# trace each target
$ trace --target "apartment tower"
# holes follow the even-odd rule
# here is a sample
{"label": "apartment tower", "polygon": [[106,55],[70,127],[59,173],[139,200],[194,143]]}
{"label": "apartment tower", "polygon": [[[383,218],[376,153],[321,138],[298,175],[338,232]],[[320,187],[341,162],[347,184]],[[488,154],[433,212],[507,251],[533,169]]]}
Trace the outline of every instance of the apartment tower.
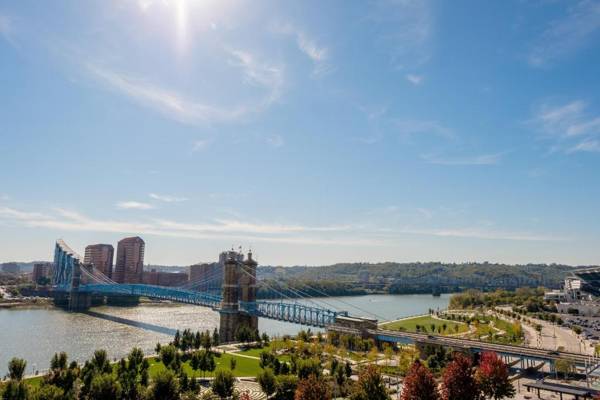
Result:
{"label": "apartment tower", "polygon": [[143,267],[145,243],[141,238],[136,236],[122,239],[118,242],[115,268],[112,279],[118,283],[143,283]]}
{"label": "apartment tower", "polygon": [[85,249],[84,264],[90,264],[97,270],[111,279],[113,274],[113,269],[114,247],[109,244],[95,244],[93,245],[88,245]]}

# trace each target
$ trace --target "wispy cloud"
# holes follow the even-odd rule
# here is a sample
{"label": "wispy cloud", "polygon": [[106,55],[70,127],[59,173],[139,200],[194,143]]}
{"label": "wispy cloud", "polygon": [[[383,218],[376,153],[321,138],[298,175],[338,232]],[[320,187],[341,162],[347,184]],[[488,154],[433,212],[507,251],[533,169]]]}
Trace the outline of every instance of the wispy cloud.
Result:
{"label": "wispy cloud", "polygon": [[427,134],[450,138],[454,136],[453,131],[436,121],[428,120],[395,119],[394,124],[397,130],[401,135],[408,136],[419,134]]}
{"label": "wispy cloud", "polygon": [[421,84],[423,80],[423,76],[414,74],[407,74],[405,77],[407,81],[414,85],[419,85]]}
{"label": "wispy cloud", "polygon": [[488,230],[477,228],[460,228],[458,229],[406,229],[405,232],[415,234],[443,237],[464,238],[491,240],[531,241],[541,241],[545,242],[566,241],[570,239],[560,236],[542,235],[525,232],[517,232],[493,230]]}
{"label": "wispy cloud", "polygon": [[501,160],[503,153],[496,153],[492,154],[484,154],[471,156],[459,157],[447,157],[431,154],[427,154],[420,156],[427,162],[433,164],[452,166],[461,166],[494,165],[498,164]]}
{"label": "wispy cloud", "polygon": [[184,202],[190,199],[184,197],[168,195],[152,193],[150,193],[149,196],[151,198],[160,201],[170,203]]}
{"label": "wispy cloud", "polygon": [[137,102],[145,106],[156,110],[166,116],[186,124],[195,124],[234,121],[244,118],[251,114],[262,112],[270,106],[280,97],[283,84],[283,72],[281,68],[259,62],[251,53],[238,50],[231,50],[227,53],[231,56],[230,64],[241,69],[246,83],[264,89],[265,96],[250,103],[227,106],[219,106],[189,98],[174,90],[152,83],[145,79],[114,71],[105,67],[92,63],[86,65],[88,72],[96,79]]}
{"label": "wispy cloud", "polygon": [[281,147],[285,144],[285,142],[282,136],[275,134],[277,135],[272,135],[267,137],[265,140],[267,144],[271,146],[276,148]]}
{"label": "wispy cloud", "polygon": [[33,228],[45,228],[62,231],[110,232],[124,234],[152,235],[178,238],[235,240],[255,242],[265,242],[313,245],[372,246],[392,246],[407,235],[422,235],[461,238],[471,238],[492,240],[537,241],[552,241],[569,240],[560,236],[542,235],[531,233],[472,228],[452,228],[448,229],[438,228],[427,229],[423,228],[389,227],[369,228],[365,225],[350,225],[346,224],[323,226],[254,222],[226,219],[218,219],[205,223],[182,222],[162,219],[152,219],[144,221],[124,221],[105,219],[95,219],[72,210],[56,209],[49,213],[24,211],[0,206],[0,222]]}
{"label": "wispy cloud", "polygon": [[6,201],[10,199],[10,197],[6,194],[0,194],[0,201]]}
{"label": "wispy cloud", "polygon": [[564,104],[552,104],[544,103],[537,107],[533,114],[532,118],[528,121],[531,124],[542,134],[542,138],[552,141],[551,151],[563,151],[567,153],[586,152],[597,152],[598,137],[600,136],[600,115],[588,111],[589,106],[584,100],[575,100]]}
{"label": "wispy cloud", "polygon": [[278,33],[292,36],[295,38],[298,49],[308,57],[314,64],[312,75],[316,77],[322,76],[332,71],[332,67],[329,58],[329,51],[327,47],[319,45],[316,41],[303,31],[290,24],[273,24],[273,30]]}
{"label": "wispy cloud", "polygon": [[552,21],[549,25],[535,42],[530,52],[528,60],[530,65],[538,67],[547,65],[575,52],[589,44],[593,39],[597,37],[600,30],[600,2],[593,0],[583,0],[576,2],[566,2],[568,8],[565,16],[559,19]]}
{"label": "wispy cloud", "polygon": [[2,14],[0,14],[0,37],[1,37],[13,46],[16,46],[14,35],[14,24],[12,18]]}
{"label": "wispy cloud", "polygon": [[116,204],[116,207],[120,209],[126,209],[143,210],[147,210],[152,209],[155,207],[150,204],[141,202],[133,201],[121,201]]}
{"label": "wispy cloud", "polygon": [[202,139],[204,140],[197,140],[193,142],[192,147],[192,153],[195,152],[197,152],[205,149],[210,143],[210,141],[208,140]]}
{"label": "wispy cloud", "polygon": [[371,11],[368,16],[369,22],[375,21],[380,45],[390,56],[390,60],[394,67],[401,69],[418,66],[429,60],[431,51],[431,40],[434,22],[429,0],[377,0],[372,3]]}
{"label": "wispy cloud", "polygon": [[600,141],[598,140],[584,140],[567,150],[568,153],[583,152],[592,152],[596,153],[600,152]]}

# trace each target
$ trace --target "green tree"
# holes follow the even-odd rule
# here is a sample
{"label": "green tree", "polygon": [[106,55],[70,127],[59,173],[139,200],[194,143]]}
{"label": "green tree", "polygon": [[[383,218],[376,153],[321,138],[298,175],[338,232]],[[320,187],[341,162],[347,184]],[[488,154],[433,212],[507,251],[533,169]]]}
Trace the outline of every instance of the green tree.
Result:
{"label": "green tree", "polygon": [[199,370],[203,372],[203,377],[205,377],[207,371],[211,372],[215,370],[216,364],[214,360],[214,356],[212,352],[208,352],[204,350],[194,352],[190,361],[190,364],[193,370]]}
{"label": "green tree", "polygon": [[234,392],[234,377],[230,370],[220,370],[216,372],[216,373],[212,383],[212,391],[223,400],[232,396]]}
{"label": "green tree", "polygon": [[21,381],[24,375],[25,370],[27,364],[25,360],[18,358],[13,358],[9,361],[8,366],[9,374],[9,378],[14,380]]}
{"label": "green tree", "polygon": [[213,331],[212,337],[212,341],[214,346],[218,346],[220,343],[220,336],[218,331],[216,327]]}
{"label": "green tree", "polygon": [[276,377],[276,391],[274,396],[274,400],[294,400],[294,396],[297,388],[298,382],[298,377],[291,375],[280,375]]}
{"label": "green tree", "polygon": [[120,399],[121,395],[121,387],[119,383],[112,374],[99,374],[93,378],[88,396],[88,400],[116,400]]}
{"label": "green tree", "polygon": [[235,370],[237,364],[237,360],[234,355],[230,359],[230,370],[233,371]]}
{"label": "green tree", "polygon": [[6,384],[2,393],[2,400],[28,400],[29,396],[29,388],[27,384],[23,381],[11,379]]}
{"label": "green tree", "polygon": [[173,371],[169,370],[162,370],[157,373],[153,380],[148,392],[148,400],[179,400],[179,391],[180,393],[179,383]]}
{"label": "green tree", "polygon": [[374,365],[369,365],[364,369],[363,369],[359,375],[359,379],[352,391],[350,398],[352,400],[389,400],[390,398],[378,368]]}
{"label": "green tree", "polygon": [[269,367],[260,372],[257,377],[257,380],[263,392],[269,397],[276,391],[277,387],[276,379],[274,373]]}
{"label": "green tree", "polygon": [[61,388],[57,386],[48,384],[42,384],[41,386],[33,390],[31,396],[31,400],[64,400],[70,397],[65,395],[65,391]]}

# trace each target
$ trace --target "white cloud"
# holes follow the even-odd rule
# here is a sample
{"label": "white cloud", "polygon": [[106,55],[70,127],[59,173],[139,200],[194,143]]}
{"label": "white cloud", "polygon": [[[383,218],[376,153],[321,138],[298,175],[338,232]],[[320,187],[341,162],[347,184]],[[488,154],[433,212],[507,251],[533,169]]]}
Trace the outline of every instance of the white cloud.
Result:
{"label": "white cloud", "polygon": [[435,155],[427,154],[420,156],[427,162],[433,164],[452,166],[486,165],[494,165],[498,164],[501,160],[503,153],[496,153],[494,154],[486,154],[463,157],[449,158]]}
{"label": "white cloud", "polygon": [[54,209],[52,213],[29,212],[0,206],[0,223],[7,223],[32,228],[44,228],[63,231],[109,232],[123,234],[151,235],[178,238],[281,243],[308,245],[373,246],[394,246],[408,235],[426,235],[430,236],[495,240],[534,241],[556,241],[568,239],[557,236],[476,228],[440,228],[428,229],[424,228],[380,227],[368,228],[368,224],[360,225],[339,225],[319,226],[254,222],[224,219],[218,219],[208,223],[181,222],[168,220],[124,221],[105,219],[98,220],[71,210]]}
{"label": "white cloud", "polygon": [[582,152],[596,152],[594,153],[600,152],[600,141],[598,140],[585,140],[581,142],[580,142],[566,151],[569,153]]}
{"label": "white cloud", "polygon": [[407,74],[405,77],[407,81],[408,81],[414,85],[419,85],[421,84],[423,80],[423,76],[419,75],[411,74]]}
{"label": "white cloud", "polygon": [[144,79],[113,71],[89,62],[86,67],[93,77],[106,84],[111,88],[131,98],[135,101],[145,106],[156,110],[166,116],[187,124],[197,124],[214,122],[235,121],[243,118],[251,114],[262,112],[274,103],[280,97],[283,84],[283,72],[281,68],[261,63],[250,53],[237,50],[227,52],[232,58],[230,64],[240,68],[244,75],[244,81],[248,84],[265,89],[265,96],[249,103],[229,106],[218,106],[188,98],[174,90],[168,89],[150,82]]}
{"label": "white cloud", "polygon": [[192,152],[197,152],[205,149],[210,143],[210,141],[206,140],[197,140],[193,142],[192,148]]}
{"label": "white cloud", "polygon": [[2,37],[10,44],[14,47],[16,47],[16,44],[14,36],[14,25],[13,20],[9,17],[5,15],[0,14],[0,36]]}
{"label": "white cloud", "polygon": [[150,204],[141,202],[133,201],[121,201],[116,204],[116,207],[120,209],[128,209],[143,210],[147,210],[155,208]]}
{"label": "white cloud", "polygon": [[272,135],[266,138],[266,143],[271,146],[277,148],[282,146],[286,143],[281,135]]}
{"label": "white cloud", "polygon": [[571,54],[584,47],[595,38],[600,30],[600,2],[587,0],[583,0],[576,2],[566,2],[568,9],[565,13],[566,16],[551,22],[534,44],[529,55],[529,64],[536,67],[545,66],[566,56]]}
{"label": "white cloud", "polygon": [[329,62],[329,51],[327,47],[321,46],[312,38],[304,32],[296,28],[290,24],[285,24],[281,25],[274,25],[273,30],[278,33],[286,35],[290,35],[294,37],[299,50],[311,60],[314,66],[312,74],[313,76],[318,77],[322,76],[332,71],[332,67]]}
{"label": "white cloud", "polygon": [[589,106],[584,100],[576,100],[565,104],[551,105],[546,103],[542,104],[538,107],[529,121],[537,130],[543,134],[543,139],[552,140],[551,151],[564,151],[569,154],[583,151],[596,152],[595,144],[599,141],[597,139],[600,135],[600,115],[592,113],[588,111]]}
{"label": "white cloud", "polygon": [[454,136],[454,134],[452,130],[442,125],[436,121],[422,120],[399,119],[394,121],[394,124],[402,135],[408,136],[418,134],[430,134],[450,138]]}
{"label": "white cloud", "polygon": [[150,198],[164,202],[170,203],[179,202],[184,202],[190,199],[187,199],[189,198],[169,195],[158,194],[154,193],[150,193],[149,196]]}
{"label": "white cloud", "polygon": [[6,194],[0,194],[0,201],[6,201],[10,199],[10,197]]}

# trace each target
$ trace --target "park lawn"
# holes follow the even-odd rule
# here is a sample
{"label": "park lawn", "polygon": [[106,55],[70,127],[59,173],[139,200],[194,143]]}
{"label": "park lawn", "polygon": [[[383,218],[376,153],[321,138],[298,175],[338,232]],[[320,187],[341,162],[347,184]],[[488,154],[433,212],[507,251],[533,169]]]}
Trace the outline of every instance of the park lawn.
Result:
{"label": "park lawn", "polygon": [[[219,357],[215,356],[216,369],[214,372],[193,371],[189,361],[183,363],[183,369],[189,376],[198,378],[204,376],[209,377],[213,377],[216,370],[230,369],[230,358],[236,358],[236,366],[233,372],[234,376],[239,377],[255,377],[262,370],[259,365],[259,361],[260,360],[237,356],[231,353],[224,353]],[[149,374],[151,379],[160,371],[164,370],[165,366],[161,362],[154,358],[149,360],[150,364]]]}
{"label": "park lawn", "polygon": [[[230,369],[230,358],[236,358],[236,367],[233,372],[234,376],[239,377],[256,377],[262,370],[259,365],[259,360],[236,356],[233,354],[227,353],[222,355],[219,357],[215,356],[216,370],[213,372],[206,372],[205,377],[213,377],[217,369]],[[154,357],[148,359],[150,365],[149,372],[150,378],[153,379],[158,372],[165,370],[165,366]],[[200,371],[193,371],[188,360],[187,362],[183,363],[183,369],[189,376],[199,378],[205,375]],[[42,376],[24,379],[28,384],[34,387],[40,386],[43,380]],[[114,374],[116,375],[117,364],[115,363],[113,367]]]}
{"label": "park lawn", "polygon": [[[444,323],[446,325],[446,329],[441,332],[442,335],[448,335],[458,333],[463,333],[468,331],[468,325],[464,323],[450,320],[442,320],[434,318],[429,315],[422,316],[405,319],[388,323],[382,326],[384,329],[395,330],[410,332],[417,332],[417,324],[421,327],[421,332],[427,333],[438,334],[438,327],[443,327]],[[432,332],[431,328],[432,324],[435,325],[435,332]],[[427,330],[423,331],[423,326]]]}

